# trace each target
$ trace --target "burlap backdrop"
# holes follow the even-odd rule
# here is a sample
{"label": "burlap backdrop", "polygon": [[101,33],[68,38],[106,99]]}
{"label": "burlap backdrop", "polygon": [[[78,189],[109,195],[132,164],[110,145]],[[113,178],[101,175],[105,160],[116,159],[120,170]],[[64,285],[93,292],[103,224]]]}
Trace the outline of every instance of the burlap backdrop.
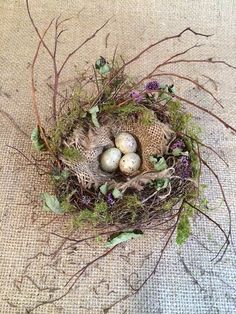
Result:
{"label": "burlap backdrop", "polygon": [[[63,241],[50,233],[66,234],[68,229],[68,221],[43,213],[38,205],[38,193],[48,187],[44,177],[39,177],[33,168],[7,145],[15,146],[28,155],[32,153],[30,141],[15,130],[7,120],[0,115],[0,197],[1,219],[0,284],[1,298],[0,309],[1,313],[25,313],[44,300],[60,296],[63,288],[70,275],[92,258],[103,252],[98,244],[91,243],[64,250],[58,254],[51,255]],[[69,31],[63,37],[60,48],[60,59],[91,33],[109,17],[113,17],[109,25],[90,43],[75,56],[63,75],[63,81],[69,82],[76,74],[75,65],[82,69],[87,61],[92,62],[101,55],[110,59],[117,43],[118,51],[126,60],[157,39],[176,33],[188,26],[206,33],[215,33],[214,37],[200,41],[207,45],[188,54],[189,58],[218,57],[236,65],[236,4],[235,0],[213,1],[200,0],[158,1],[129,0],[125,1],[109,0],[98,1],[94,0],[78,1],[30,0],[33,17],[41,30],[45,28],[50,19],[62,12],[64,17],[75,17],[68,24]],[[174,243],[167,250],[157,273],[138,295],[112,307],[107,313],[130,313],[135,314],[158,313],[232,313],[236,311],[236,262],[232,248],[221,263],[215,265],[210,261],[222,238],[216,227],[208,224],[206,219],[197,217],[193,231],[194,235],[185,247],[178,249]],[[100,313],[131,291],[127,279],[129,278],[135,286],[138,280],[144,279],[153,268],[161,247],[160,234],[150,234],[142,239],[123,245],[87,272],[68,295],[54,304],[46,304],[36,309],[33,313]],[[34,125],[33,116],[31,112],[31,95],[29,65],[36,47],[37,39],[28,18],[23,0],[0,0],[0,108],[11,114],[24,131],[29,134]],[[169,70],[190,75],[214,91],[214,85],[206,76],[214,77],[220,89],[215,92],[225,105],[225,110],[220,110],[201,92],[188,85],[175,81],[178,92],[193,98],[200,104],[213,109],[235,127],[236,101],[235,89],[236,71],[224,67],[204,64],[173,67]],[[221,177],[232,210],[233,235],[236,227],[235,202],[236,191],[235,186],[236,163],[235,154],[235,137],[221,125],[204,115],[199,115],[199,121],[205,128],[206,132],[204,136],[207,142],[215,146],[229,161],[230,172],[214,157],[205,156]],[[130,68],[131,74],[142,75],[152,68],[156,62],[175,52],[189,47],[200,40],[187,33],[183,38],[151,50]],[[37,68],[37,92],[38,102],[45,117],[45,109],[51,102],[51,92],[47,87],[52,68],[47,54],[43,50]],[[209,185],[208,193],[213,209],[212,216],[226,227],[228,223],[227,213],[215,181],[206,170],[204,179]],[[105,45],[105,36],[109,33],[107,49]],[[64,249],[70,244],[65,243]]]}

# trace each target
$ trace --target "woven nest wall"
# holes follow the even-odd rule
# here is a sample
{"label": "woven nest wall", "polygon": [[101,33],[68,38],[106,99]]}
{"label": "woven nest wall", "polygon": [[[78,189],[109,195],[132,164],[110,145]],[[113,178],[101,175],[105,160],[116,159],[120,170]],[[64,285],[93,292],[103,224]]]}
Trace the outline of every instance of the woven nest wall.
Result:
{"label": "woven nest wall", "polygon": [[[0,115],[0,184],[1,237],[0,280],[0,313],[24,313],[57,292],[52,289],[56,287],[63,288],[67,278],[64,273],[72,274],[85,262],[103,251],[97,244],[81,245],[78,250],[72,246],[70,251],[57,256],[56,251],[63,244],[63,240],[53,236],[52,232],[63,234],[67,234],[64,219],[44,214],[38,205],[37,198],[38,192],[46,190],[45,181],[16,154],[5,145],[16,146],[27,152],[31,153],[31,146],[28,139],[14,129],[7,119]],[[176,4],[171,4],[168,10],[166,2],[127,1],[125,6],[113,1],[105,1],[99,4],[95,1],[78,2],[72,1],[31,1],[33,13],[42,29],[50,19],[64,11],[66,16],[75,15],[84,7],[84,11],[73,22],[76,26],[68,36],[61,50],[65,55],[69,46],[73,48],[78,38],[85,38],[100,22],[101,16],[110,17],[114,12],[115,20],[111,25],[107,49],[105,41],[107,35],[105,31],[93,41],[90,47],[81,51],[80,60],[93,59],[103,53],[112,54],[114,45],[118,43],[123,54],[128,57],[151,42],[154,38],[168,35],[175,29],[181,30],[188,25],[217,35],[201,54],[214,53],[234,63],[236,47],[234,38],[236,30],[235,20],[236,12],[234,1],[210,2],[202,1],[198,2],[180,1]],[[219,247],[219,235],[215,228],[209,228],[204,220],[197,219],[194,229],[194,235],[186,246],[177,251],[174,245],[169,248],[164,257],[158,273],[138,296],[113,306],[108,313],[218,313],[233,313],[235,309],[235,289],[234,252],[228,252],[227,258],[216,266],[210,262],[211,252]],[[161,243],[161,234],[151,236],[126,244],[87,274],[64,299],[53,304],[46,304],[36,309],[33,313],[101,313],[125,295],[130,289],[126,277],[135,285],[140,278],[145,278],[153,268],[153,260],[149,257],[157,257]],[[3,1],[0,5],[0,26],[2,33],[0,40],[1,72],[0,109],[12,115],[20,126],[29,134],[33,126],[33,118],[31,114],[29,73],[28,64],[31,60],[35,44],[31,26],[25,11],[25,5],[20,1]],[[236,163],[235,156],[235,137],[213,121],[201,115],[201,123],[208,134],[212,145],[221,147],[230,164],[230,172],[225,177],[226,169],[211,159],[223,181],[230,205],[234,209]],[[224,116],[231,124],[235,124],[235,73],[209,67],[190,67],[183,66],[183,70],[190,75],[203,73],[207,70],[206,76],[214,76],[221,86],[223,93],[218,95],[225,103]],[[216,210],[211,216],[227,225],[227,218],[222,205],[222,198],[208,172],[204,180],[211,185],[209,197]],[[167,49],[163,48],[152,53],[144,60],[130,69],[133,74],[142,74],[151,69],[157,56],[165,56]],[[206,101],[201,92],[192,89],[185,84],[180,85],[181,90],[209,108],[217,109],[213,103]],[[51,95],[44,83],[38,83],[37,87],[40,105],[46,111],[47,105],[51,100]],[[42,61],[37,71],[37,82],[47,82],[48,59],[42,54]],[[63,77],[66,83],[73,77],[75,59]],[[200,76],[204,83],[211,86],[212,82],[206,77]],[[232,213],[233,228],[235,228],[235,212]],[[176,49],[183,43],[179,42],[171,47]],[[210,252],[203,248],[207,243]],[[187,36],[189,44],[193,39]],[[189,56],[195,57],[192,51]]]}

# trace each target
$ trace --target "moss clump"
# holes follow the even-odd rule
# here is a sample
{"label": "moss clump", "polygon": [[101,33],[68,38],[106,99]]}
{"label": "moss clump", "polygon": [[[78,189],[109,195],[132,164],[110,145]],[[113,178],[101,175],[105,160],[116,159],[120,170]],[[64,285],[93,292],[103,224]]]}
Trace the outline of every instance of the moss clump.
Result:
{"label": "moss clump", "polygon": [[62,150],[61,154],[62,154],[64,158],[70,161],[77,161],[82,159],[81,152],[80,154],[79,150],[73,147],[64,147]]}
{"label": "moss clump", "polygon": [[167,104],[169,115],[171,125],[174,131],[179,132],[184,132],[189,125],[189,124],[192,119],[192,117],[191,113],[185,113],[183,112],[181,103],[177,101],[172,101],[172,100],[167,103]]}
{"label": "moss clump", "polygon": [[79,227],[79,228],[84,226],[86,224],[92,224],[94,227],[101,224],[106,224],[112,221],[109,213],[109,209],[107,204],[104,200],[100,200],[95,203],[94,208],[93,210],[87,209],[83,209],[79,214],[74,216],[73,221],[73,225],[75,228]]}
{"label": "moss clump", "polygon": [[85,113],[81,107],[80,103],[81,97],[81,91],[80,87],[76,87],[73,92],[71,97],[68,103],[68,109],[66,113],[60,115],[60,117],[57,122],[56,126],[50,131],[50,145],[52,149],[55,153],[57,153],[62,144],[62,140],[68,136],[71,132],[75,126],[81,119]]}

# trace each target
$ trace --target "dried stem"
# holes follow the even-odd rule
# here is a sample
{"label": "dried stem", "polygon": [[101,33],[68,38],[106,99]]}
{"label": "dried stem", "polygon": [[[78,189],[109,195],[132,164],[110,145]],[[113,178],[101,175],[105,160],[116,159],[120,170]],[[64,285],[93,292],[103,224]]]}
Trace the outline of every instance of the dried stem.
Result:
{"label": "dried stem", "polygon": [[54,298],[52,298],[46,301],[43,301],[30,310],[30,312],[32,312],[36,309],[46,304],[51,304],[55,302],[60,300],[70,293],[70,292],[80,278],[90,266],[91,266],[101,259],[105,257],[113,251],[118,245],[115,245],[110,249],[106,251],[106,252],[89,262],[74,274],[67,283],[66,286],[68,285],[70,281],[72,281],[75,277],[75,279],[71,285],[69,287],[66,292],[59,296]]}
{"label": "dried stem", "polygon": [[220,108],[224,108],[224,107],[219,100],[215,97],[213,93],[207,89],[202,85],[195,80],[192,79],[185,76],[184,76],[171,72],[167,73],[160,73],[153,75],[152,76],[152,77],[167,76],[177,77],[177,78],[191,82],[193,84],[200,89],[201,89],[210,95],[216,102],[218,104],[222,107]]}
{"label": "dried stem", "polygon": [[203,143],[200,141],[194,138],[183,132],[178,131],[176,135],[185,136],[189,138],[193,141],[202,146],[212,151],[219,159],[223,161],[226,166],[229,167],[229,165],[219,153],[212,147]]}
{"label": "dried stem", "polygon": [[236,69],[236,66],[234,66],[230,64],[225,61],[221,60],[214,60],[211,58],[207,58],[209,59],[193,59],[185,60],[187,59],[182,59],[171,61],[168,62],[160,66],[160,67],[165,65],[181,63],[206,63],[217,64],[221,64],[233,69]]}
{"label": "dried stem", "polygon": [[180,208],[180,210],[179,208],[177,219],[175,223],[172,227],[172,229],[164,246],[161,251],[160,255],[156,263],[154,268],[150,274],[148,276],[136,290],[135,294],[136,293],[138,293],[148,281],[153,275],[155,275],[157,269],[165,251],[176,229],[179,221],[182,210],[182,204]]}
{"label": "dried stem", "polygon": [[[218,175],[217,174],[212,168],[205,160],[201,158],[202,163],[207,167],[214,176],[216,179],[220,188],[222,196],[228,212],[229,220],[229,227],[227,239],[229,239],[231,235],[232,229],[232,225],[231,210],[226,197],[223,186],[220,180]],[[228,241],[226,246],[224,252],[225,253],[228,247],[229,243],[229,241]],[[224,254],[223,254],[220,260],[222,259]]]}
{"label": "dried stem", "polygon": [[184,202],[191,207],[200,213],[217,226],[221,231],[226,239],[224,243],[221,248],[217,254],[214,259],[218,257],[223,248],[225,248],[222,254],[222,255],[218,261],[220,261],[223,257],[228,247],[230,242],[229,243],[229,238],[230,234],[227,235],[226,233],[219,223],[218,223],[209,216],[204,212],[196,206],[192,204],[185,200]]}
{"label": "dried stem", "polygon": [[231,129],[234,133],[236,133],[236,129],[230,125],[221,118],[209,110],[203,107],[202,107],[195,103],[182,97],[175,94],[174,96],[175,98],[180,100],[203,111],[210,115],[220,122],[227,128]]}
{"label": "dried stem", "polygon": [[4,117],[9,121],[10,121],[13,126],[14,126],[17,131],[20,131],[23,136],[29,138],[29,136],[26,132],[22,130],[15,120],[10,114],[5,111],[1,109],[0,110],[0,114]]}

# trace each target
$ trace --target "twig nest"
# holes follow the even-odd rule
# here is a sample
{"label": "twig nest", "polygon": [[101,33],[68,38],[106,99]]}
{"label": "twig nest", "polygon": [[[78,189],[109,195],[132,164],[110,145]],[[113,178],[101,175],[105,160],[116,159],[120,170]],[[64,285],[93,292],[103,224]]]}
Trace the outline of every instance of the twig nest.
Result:
{"label": "twig nest", "polygon": [[109,148],[102,154],[101,158],[100,165],[103,170],[107,172],[112,172],[116,170],[119,166],[119,163],[122,155],[121,151],[117,148]]}
{"label": "twig nest", "polygon": [[136,152],[137,148],[137,143],[135,139],[130,133],[126,132],[122,132],[118,134],[118,135],[115,139],[115,143],[116,147],[120,149],[120,151],[124,154],[132,153]]}
{"label": "twig nest", "polygon": [[122,173],[127,174],[125,175],[130,175],[136,172],[140,167],[141,163],[141,159],[138,154],[134,153],[127,153],[129,154],[125,154],[121,159],[119,163],[119,167]]}

